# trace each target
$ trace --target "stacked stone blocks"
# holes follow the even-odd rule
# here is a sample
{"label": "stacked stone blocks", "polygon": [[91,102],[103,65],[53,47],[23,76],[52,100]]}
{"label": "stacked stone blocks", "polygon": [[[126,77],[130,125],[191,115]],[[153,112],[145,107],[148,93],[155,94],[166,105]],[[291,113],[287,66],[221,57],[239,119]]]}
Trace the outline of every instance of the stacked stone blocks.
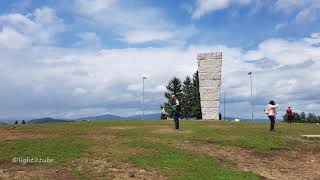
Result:
{"label": "stacked stone blocks", "polygon": [[199,84],[200,97],[201,101],[202,119],[219,119],[220,94],[221,78],[222,55],[221,51],[214,53],[200,53],[197,58],[198,62]]}

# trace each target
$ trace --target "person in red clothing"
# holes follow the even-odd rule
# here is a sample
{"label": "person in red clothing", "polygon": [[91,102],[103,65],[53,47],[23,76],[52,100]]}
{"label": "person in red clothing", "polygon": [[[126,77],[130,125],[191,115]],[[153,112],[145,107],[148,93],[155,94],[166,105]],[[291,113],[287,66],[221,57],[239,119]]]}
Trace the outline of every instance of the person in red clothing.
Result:
{"label": "person in red clothing", "polygon": [[293,112],[291,108],[292,107],[288,107],[288,109],[286,111],[288,120],[288,124],[289,122],[291,125],[293,118]]}

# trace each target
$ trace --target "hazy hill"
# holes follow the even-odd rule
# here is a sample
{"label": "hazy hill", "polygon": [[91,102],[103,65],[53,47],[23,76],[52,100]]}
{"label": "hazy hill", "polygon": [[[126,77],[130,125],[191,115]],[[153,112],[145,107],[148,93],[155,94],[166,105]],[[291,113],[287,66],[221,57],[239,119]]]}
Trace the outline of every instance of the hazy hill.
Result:
{"label": "hazy hill", "polygon": [[78,120],[122,120],[126,119],[126,118],[110,114],[104,114],[106,115],[93,116],[85,117],[77,119]]}
{"label": "hazy hill", "polygon": [[71,122],[68,120],[63,120],[57,119],[46,117],[47,118],[34,119],[27,121],[28,124],[32,124],[45,123],[52,123],[67,122]]}
{"label": "hazy hill", "polygon": [[[77,119],[80,120],[140,120],[143,118],[141,117],[143,116],[139,115],[124,117],[118,116],[110,114],[104,114],[106,115],[93,116],[81,118]],[[160,119],[160,114],[146,114],[145,116],[144,114],[144,119],[149,120],[155,120]]]}

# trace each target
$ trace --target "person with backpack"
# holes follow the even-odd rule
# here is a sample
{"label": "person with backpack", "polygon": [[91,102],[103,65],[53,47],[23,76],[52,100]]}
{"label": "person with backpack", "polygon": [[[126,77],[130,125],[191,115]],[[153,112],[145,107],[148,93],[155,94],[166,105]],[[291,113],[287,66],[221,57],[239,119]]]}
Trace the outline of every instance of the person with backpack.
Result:
{"label": "person with backpack", "polygon": [[287,116],[288,120],[288,123],[291,124],[294,116],[293,113],[292,109],[290,108],[292,107],[288,107],[288,109],[286,111]]}
{"label": "person with backpack", "polygon": [[179,101],[174,94],[173,96],[172,94],[170,103],[171,107],[171,110],[175,125],[175,129],[178,130],[179,128],[179,113],[180,105]]}
{"label": "person with backpack", "polygon": [[265,112],[269,118],[270,120],[270,131],[274,131],[275,127],[274,129],[275,124],[275,120],[277,113],[276,109],[278,108],[278,104],[275,104],[275,103],[272,99],[266,107]]}

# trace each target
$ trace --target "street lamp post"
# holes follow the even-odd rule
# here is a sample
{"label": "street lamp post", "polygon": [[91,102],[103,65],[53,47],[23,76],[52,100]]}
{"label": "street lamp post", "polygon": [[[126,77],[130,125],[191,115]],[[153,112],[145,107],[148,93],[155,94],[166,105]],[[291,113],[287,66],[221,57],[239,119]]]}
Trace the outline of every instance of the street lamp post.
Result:
{"label": "street lamp post", "polygon": [[144,75],[142,78],[143,89],[142,90],[142,120],[144,120],[144,80],[147,79]]}
{"label": "street lamp post", "polygon": [[249,72],[248,75],[250,76],[250,80],[251,94],[251,111],[252,115],[251,113],[252,118],[251,116],[253,122],[254,118],[253,105],[253,100],[252,85],[252,72]]}
{"label": "street lamp post", "polygon": [[225,109],[226,99],[226,92],[224,92],[224,101],[223,99],[224,105],[224,109],[223,113],[224,111],[223,120],[226,120],[225,116],[226,114],[225,110],[226,108]]}

